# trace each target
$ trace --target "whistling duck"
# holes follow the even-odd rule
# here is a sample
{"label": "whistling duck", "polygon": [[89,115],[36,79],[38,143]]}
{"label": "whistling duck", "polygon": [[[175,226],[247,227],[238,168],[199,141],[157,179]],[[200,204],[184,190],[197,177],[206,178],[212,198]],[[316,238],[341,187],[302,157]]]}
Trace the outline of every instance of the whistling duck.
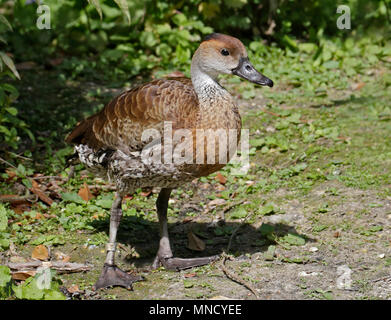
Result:
{"label": "whistling duck", "polygon": [[[217,256],[186,259],[174,258],[170,246],[167,223],[168,200],[172,189],[201,176],[206,176],[222,168],[228,162],[207,161],[204,148],[195,149],[198,130],[211,129],[234,130],[240,137],[241,119],[234,98],[218,83],[218,74],[232,74],[260,85],[272,87],[274,83],[255,69],[250,62],[245,48],[241,41],[231,36],[215,33],[205,38],[193,55],[191,66],[191,79],[177,77],[151,81],[121,94],[108,103],[100,112],[79,123],[65,141],[75,145],[75,156],[93,172],[104,176],[115,182],[117,190],[111,209],[109,236],[107,247],[107,254],[102,273],[94,287],[96,289],[112,286],[121,286],[131,289],[133,283],[142,279],[124,272],[115,265],[116,236],[122,214],[121,206],[124,195],[133,193],[139,188],[161,187],[156,203],[160,229],[160,245],[152,267],[157,267],[162,264],[165,268],[177,270],[203,265],[215,260]],[[172,149],[181,144],[184,152],[195,150],[191,153],[191,161],[172,161]],[[194,136],[189,140],[171,141],[172,135],[185,128]],[[151,155],[151,150],[164,150],[164,155],[153,158],[144,155]],[[166,127],[172,130],[167,136],[165,132]],[[150,132],[147,140],[144,134]],[[202,139],[208,139],[208,135],[204,135]],[[235,151],[238,143],[233,146]],[[217,150],[221,145],[215,145]]]}

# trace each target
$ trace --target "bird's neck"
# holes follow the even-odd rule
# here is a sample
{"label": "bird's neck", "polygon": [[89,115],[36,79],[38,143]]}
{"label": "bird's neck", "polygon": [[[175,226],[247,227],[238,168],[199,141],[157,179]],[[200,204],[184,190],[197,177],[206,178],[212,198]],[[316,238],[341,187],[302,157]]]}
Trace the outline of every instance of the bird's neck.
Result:
{"label": "bird's neck", "polygon": [[232,101],[232,97],[219,83],[217,79],[218,74],[212,75],[214,74],[207,73],[200,68],[197,63],[193,62],[191,68],[191,78],[193,86],[198,98],[199,104],[201,109],[207,109],[218,106],[220,102],[224,101],[227,102]]}

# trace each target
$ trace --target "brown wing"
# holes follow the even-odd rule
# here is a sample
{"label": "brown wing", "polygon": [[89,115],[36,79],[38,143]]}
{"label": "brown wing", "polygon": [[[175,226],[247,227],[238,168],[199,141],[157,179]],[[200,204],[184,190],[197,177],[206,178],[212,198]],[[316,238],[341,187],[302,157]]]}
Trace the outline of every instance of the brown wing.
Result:
{"label": "brown wing", "polygon": [[96,150],[103,147],[108,148],[120,148],[124,146],[131,150],[140,150],[143,145],[141,139],[142,131],[153,128],[158,130],[162,130],[164,121],[172,121],[174,128],[190,128],[196,120],[198,111],[198,101],[190,79],[186,78],[174,78],[157,80],[144,84],[134,89],[125,92],[121,94],[108,103],[100,112],[82,121],[71,133],[66,139],[66,143],[85,144]]}

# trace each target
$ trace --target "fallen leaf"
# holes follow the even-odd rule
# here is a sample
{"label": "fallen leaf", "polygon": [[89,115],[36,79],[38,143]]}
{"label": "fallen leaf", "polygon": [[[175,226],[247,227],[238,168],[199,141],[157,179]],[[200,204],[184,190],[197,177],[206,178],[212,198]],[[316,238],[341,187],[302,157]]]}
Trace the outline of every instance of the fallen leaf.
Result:
{"label": "fallen leaf", "polygon": [[226,203],[226,200],[221,198],[216,198],[218,199],[215,199],[211,201],[206,205],[210,208],[223,205]]}
{"label": "fallen leaf", "polygon": [[36,272],[37,271],[21,271],[13,272],[12,275],[12,279],[16,280],[20,280],[23,281],[33,276],[35,276]]}
{"label": "fallen leaf", "polygon": [[187,216],[189,217],[185,217],[182,221],[182,223],[186,223],[190,222],[195,218],[191,217]]}
{"label": "fallen leaf", "polygon": [[55,251],[54,254],[56,260],[64,262],[69,262],[70,260],[70,256],[60,251]]}
{"label": "fallen leaf", "polygon": [[73,285],[68,288],[67,289],[68,292],[73,293],[80,292],[80,290],[78,286],[79,285]]}
{"label": "fallen leaf", "polygon": [[14,178],[16,176],[16,172],[14,171],[10,168],[6,169],[5,171],[9,178]]}
{"label": "fallen leaf", "polygon": [[204,183],[200,185],[200,188],[205,190],[209,188],[210,184],[208,183]]}
{"label": "fallen leaf", "polygon": [[78,193],[78,194],[83,200],[87,202],[93,198],[95,198],[94,197],[90,191],[86,182],[84,182],[83,187],[81,187]]}
{"label": "fallen leaf", "polygon": [[142,196],[147,197],[151,195],[152,194],[152,190],[147,190],[149,191],[143,191],[139,194]]}
{"label": "fallen leaf", "polygon": [[205,249],[205,243],[199,238],[190,230],[188,232],[188,248],[195,251],[204,251]]}
{"label": "fallen leaf", "polygon": [[355,91],[359,90],[365,86],[365,83],[363,82],[358,82],[360,83],[356,83],[352,84],[351,88],[353,88],[351,89]]}
{"label": "fallen leaf", "polygon": [[31,209],[31,203],[27,201],[24,202],[16,205],[17,206],[12,206],[11,209],[17,214],[21,214],[25,212],[26,211],[30,211]]}
{"label": "fallen leaf", "polygon": [[197,274],[195,273],[186,273],[188,274],[184,274],[185,279],[186,278],[189,278],[196,277]]}
{"label": "fallen leaf", "polygon": [[32,252],[32,258],[35,259],[42,260],[46,260],[49,258],[49,254],[48,249],[42,244],[35,247]]}
{"label": "fallen leaf", "polygon": [[37,212],[36,216],[33,218],[39,220],[43,218],[44,218],[42,214],[38,212]]}
{"label": "fallen leaf", "polygon": [[39,199],[49,205],[51,205],[53,202],[53,200],[44,193],[40,188],[38,184],[35,180],[31,180],[32,184],[32,188],[30,188],[30,192],[31,191],[39,197]]}
{"label": "fallen leaf", "polygon": [[219,183],[224,185],[227,181],[227,178],[223,176],[219,171],[215,177],[215,180],[219,182]]}
{"label": "fallen leaf", "polygon": [[215,185],[215,189],[216,191],[220,191],[220,192],[225,190],[226,189],[224,185],[218,184]]}

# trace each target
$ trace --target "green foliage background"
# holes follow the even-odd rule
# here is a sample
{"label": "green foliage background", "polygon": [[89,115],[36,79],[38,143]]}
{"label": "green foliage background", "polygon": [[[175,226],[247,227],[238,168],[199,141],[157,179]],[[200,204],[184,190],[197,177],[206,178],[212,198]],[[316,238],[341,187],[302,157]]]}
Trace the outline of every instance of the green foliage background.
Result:
{"label": "green foliage background", "polygon": [[[203,37],[212,32],[228,33],[239,38],[250,48],[250,52],[261,58],[269,53],[263,44],[285,50],[298,51],[300,42],[310,43],[305,50],[314,54],[314,60],[321,56],[327,39],[334,43],[347,38],[356,38],[375,30],[377,35],[384,35],[384,41],[389,36],[390,0],[362,0],[337,1],[329,0],[316,1],[308,0],[299,1],[289,0],[215,0],[161,1],[143,0],[139,1],[123,0],[45,0],[40,3],[49,6],[51,26],[50,30],[40,30],[36,27],[38,0],[2,0],[0,8],[0,16],[8,23],[0,23],[0,39],[1,63],[6,59],[17,62],[32,61],[50,68],[48,59],[65,58],[60,67],[64,79],[86,77],[111,79],[118,82],[133,81],[136,76],[147,77],[153,74],[157,77],[170,71],[179,70],[188,74],[192,54]],[[0,150],[18,150],[23,141],[35,142],[35,134],[29,128],[29,119],[20,115],[14,104],[19,94],[14,80],[20,76],[10,63],[2,63],[0,77],[2,83],[0,87]],[[339,30],[336,26],[336,9],[339,4],[346,4],[351,8],[352,30]]]}

